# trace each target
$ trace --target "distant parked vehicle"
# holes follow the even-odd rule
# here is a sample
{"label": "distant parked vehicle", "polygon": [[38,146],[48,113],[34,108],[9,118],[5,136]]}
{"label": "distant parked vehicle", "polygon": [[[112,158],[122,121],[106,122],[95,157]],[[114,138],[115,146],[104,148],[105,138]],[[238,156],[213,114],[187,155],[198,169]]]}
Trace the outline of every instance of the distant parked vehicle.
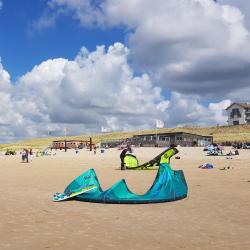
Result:
{"label": "distant parked vehicle", "polygon": [[246,142],[248,143],[244,143],[242,147],[244,149],[250,149],[250,142]]}
{"label": "distant parked vehicle", "polygon": [[243,146],[242,143],[234,143],[233,142],[232,147],[236,149],[240,149],[244,147]]}

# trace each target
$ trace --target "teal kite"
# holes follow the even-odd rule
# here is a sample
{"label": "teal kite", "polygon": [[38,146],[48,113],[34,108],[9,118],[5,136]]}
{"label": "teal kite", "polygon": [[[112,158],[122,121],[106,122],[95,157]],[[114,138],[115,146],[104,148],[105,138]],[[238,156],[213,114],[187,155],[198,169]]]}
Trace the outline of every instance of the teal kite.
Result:
{"label": "teal kite", "polygon": [[[128,187],[124,179],[121,180],[105,191],[102,190],[94,169],[91,169],[85,172],[70,183],[66,188],[63,195],[67,195],[70,199],[74,199],[80,201],[102,203],[134,204],[153,203],[158,203],[179,200],[187,197],[188,188],[185,179],[184,175],[182,170],[175,171],[170,168],[170,158],[179,151],[175,148],[169,148],[166,153],[162,154],[160,161],[159,168],[155,179],[150,189],[144,195],[138,195],[131,192]],[[57,195],[53,200],[58,201]],[[77,194],[74,196],[71,194]]]}

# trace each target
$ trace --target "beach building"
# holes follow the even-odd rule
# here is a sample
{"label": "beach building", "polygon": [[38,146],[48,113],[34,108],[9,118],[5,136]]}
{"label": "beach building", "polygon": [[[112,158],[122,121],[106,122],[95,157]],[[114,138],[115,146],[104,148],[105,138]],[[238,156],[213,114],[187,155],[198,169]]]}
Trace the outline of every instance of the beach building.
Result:
{"label": "beach building", "polygon": [[100,142],[101,146],[101,147],[108,148],[120,147],[125,146],[128,144],[143,147],[167,147],[171,145],[171,144],[183,146],[206,146],[212,143],[213,143],[213,136],[206,136],[194,134],[183,132],[172,132],[170,133],[159,133],[138,135],[134,135],[133,137],[125,139],[115,140],[108,140]]}
{"label": "beach building", "polygon": [[233,103],[228,107],[226,109],[228,117],[228,125],[233,125],[246,124],[250,124],[250,103]]}
{"label": "beach building", "polygon": [[66,148],[68,149],[83,148],[88,147],[90,143],[88,142],[90,141],[76,140],[55,140],[57,141],[53,141],[52,144],[51,148],[54,149],[65,149],[65,142],[66,144]]}
{"label": "beach building", "polygon": [[206,136],[194,134],[183,132],[173,132],[171,133],[160,133],[139,135],[135,135],[131,138],[129,139],[129,143],[139,146],[150,146],[167,147],[171,145],[172,144],[183,146],[206,146],[212,143],[213,143],[213,137],[211,136]]}
{"label": "beach building", "polygon": [[100,147],[105,148],[113,148],[124,145],[125,147],[127,144],[128,139],[112,139],[114,140],[109,140],[101,141],[100,146]]}

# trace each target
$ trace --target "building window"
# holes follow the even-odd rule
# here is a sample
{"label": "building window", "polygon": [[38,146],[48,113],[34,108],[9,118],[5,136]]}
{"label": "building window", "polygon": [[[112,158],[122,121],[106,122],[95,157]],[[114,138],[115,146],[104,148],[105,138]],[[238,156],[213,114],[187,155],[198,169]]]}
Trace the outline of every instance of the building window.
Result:
{"label": "building window", "polygon": [[234,110],[233,108],[230,114],[230,117],[233,118],[236,116],[236,117],[241,118],[241,114],[238,108],[234,108]]}
{"label": "building window", "polygon": [[246,109],[245,113],[246,117],[250,117],[250,109]]}
{"label": "building window", "polygon": [[169,137],[163,136],[159,136],[159,140],[162,141],[169,141]]}

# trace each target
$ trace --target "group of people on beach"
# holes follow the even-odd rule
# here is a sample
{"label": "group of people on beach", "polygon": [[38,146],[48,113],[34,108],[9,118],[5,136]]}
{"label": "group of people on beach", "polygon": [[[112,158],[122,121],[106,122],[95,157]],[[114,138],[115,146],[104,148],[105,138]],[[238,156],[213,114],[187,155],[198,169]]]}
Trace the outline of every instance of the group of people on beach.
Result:
{"label": "group of people on beach", "polygon": [[33,156],[33,150],[31,149],[23,149],[21,153],[22,161],[23,162],[27,162],[25,163],[32,162]]}

